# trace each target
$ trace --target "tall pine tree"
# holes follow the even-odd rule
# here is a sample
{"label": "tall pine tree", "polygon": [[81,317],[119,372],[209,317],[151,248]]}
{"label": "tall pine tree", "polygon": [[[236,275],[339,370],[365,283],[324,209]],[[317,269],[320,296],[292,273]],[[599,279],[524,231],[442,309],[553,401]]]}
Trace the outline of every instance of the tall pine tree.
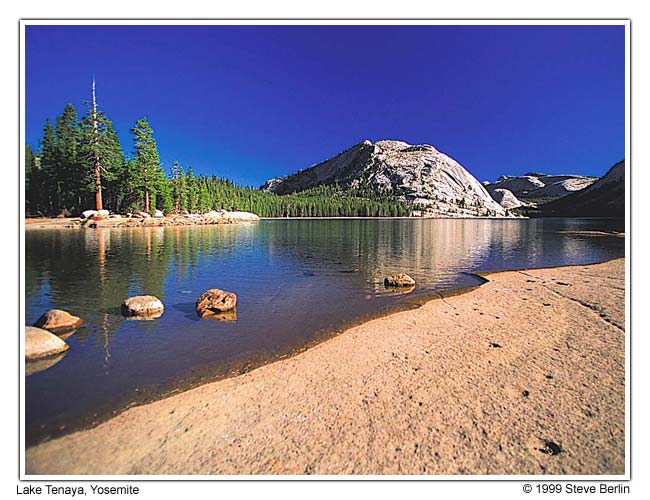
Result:
{"label": "tall pine tree", "polygon": [[[93,83],[93,100],[87,114],[81,121],[81,149],[85,167],[83,188],[87,198],[86,202],[88,206],[92,204],[96,210],[107,207],[118,211],[123,197],[122,191],[126,177],[123,152],[117,134],[113,128],[112,123],[103,112],[98,111],[94,99],[94,81]],[[102,192],[107,189],[107,195]]]}
{"label": "tall pine tree", "polygon": [[85,171],[82,158],[79,150],[81,133],[76,110],[72,104],[67,104],[62,114],[57,118],[55,130],[56,138],[56,163],[53,180],[57,186],[55,201],[53,211],[55,215],[68,214],[80,211],[82,203],[82,192],[84,188]]}
{"label": "tall pine tree", "polygon": [[144,212],[153,213],[155,210],[156,196],[161,188],[160,183],[166,180],[162,169],[155,139],[153,137],[153,130],[145,118],[141,118],[131,130],[134,137],[135,148],[134,165],[134,177],[132,181],[135,187],[142,193],[144,208]]}

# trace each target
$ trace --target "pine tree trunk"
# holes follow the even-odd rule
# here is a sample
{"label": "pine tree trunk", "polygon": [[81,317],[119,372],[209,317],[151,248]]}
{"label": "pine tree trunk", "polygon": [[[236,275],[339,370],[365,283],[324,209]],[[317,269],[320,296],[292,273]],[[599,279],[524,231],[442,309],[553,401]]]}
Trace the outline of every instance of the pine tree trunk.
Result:
{"label": "pine tree trunk", "polygon": [[92,92],[92,121],[93,135],[94,165],[95,191],[95,210],[103,210],[101,177],[101,166],[99,152],[99,139],[97,117],[95,93],[95,82],[93,77]]}
{"label": "pine tree trunk", "polygon": [[148,213],[149,213],[150,209],[149,204],[149,193],[148,189],[145,189],[145,207],[144,211]]}

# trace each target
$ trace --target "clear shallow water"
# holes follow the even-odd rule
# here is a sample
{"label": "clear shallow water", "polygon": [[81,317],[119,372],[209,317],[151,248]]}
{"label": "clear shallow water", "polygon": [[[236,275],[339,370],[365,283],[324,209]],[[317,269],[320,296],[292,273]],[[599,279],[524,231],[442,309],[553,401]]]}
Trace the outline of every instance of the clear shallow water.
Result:
{"label": "clear shallow water", "polygon": [[[242,371],[316,342],[361,317],[403,304],[424,293],[479,284],[479,280],[466,272],[592,263],[624,255],[624,238],[588,235],[579,231],[624,231],[623,220],[585,219],[476,220],[355,220],[271,220],[249,225],[142,228],[29,230],[25,234],[26,278],[26,321],[31,324],[49,308],[62,308],[84,319],[84,325],[67,340],[71,348],[64,355],[50,360],[51,366],[26,377],[26,434],[28,444],[98,421],[125,407],[204,380]],[[236,321],[199,320],[194,313],[194,302],[205,289],[217,287],[238,293]],[[126,296],[146,294],[157,295],[167,307],[162,317],[151,322],[122,319],[118,306]],[[402,295],[383,288],[384,275],[407,271],[418,283],[414,293]],[[27,364],[28,373],[41,367]]]}

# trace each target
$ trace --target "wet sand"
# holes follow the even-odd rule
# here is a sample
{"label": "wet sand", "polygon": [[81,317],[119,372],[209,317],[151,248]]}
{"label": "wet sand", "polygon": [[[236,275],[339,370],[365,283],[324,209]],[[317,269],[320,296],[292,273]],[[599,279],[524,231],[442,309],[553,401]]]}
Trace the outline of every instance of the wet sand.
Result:
{"label": "wet sand", "polygon": [[489,282],[467,293],[433,300],[414,310],[401,312],[361,324],[294,357],[270,364],[243,375],[211,383],[125,412],[95,428],[71,434],[26,450],[26,474],[612,474],[625,474],[625,408],[624,259],[601,264],[536,270],[502,272],[488,275]]}

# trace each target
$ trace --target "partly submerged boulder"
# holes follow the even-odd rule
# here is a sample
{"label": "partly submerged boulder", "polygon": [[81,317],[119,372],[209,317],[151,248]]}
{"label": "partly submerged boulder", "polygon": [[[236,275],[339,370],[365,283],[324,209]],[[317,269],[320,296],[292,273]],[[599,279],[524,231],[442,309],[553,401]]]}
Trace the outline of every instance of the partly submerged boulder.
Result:
{"label": "partly submerged boulder", "polygon": [[415,280],[406,273],[400,273],[395,275],[389,276],[384,279],[384,286],[405,287],[410,287],[415,286]]}
{"label": "partly submerged boulder", "polygon": [[82,322],[80,318],[70,314],[66,311],[57,309],[52,309],[43,314],[34,324],[35,327],[41,328],[47,330],[56,334],[63,333],[76,329]]}
{"label": "partly submerged boulder", "polygon": [[200,318],[233,310],[236,306],[237,301],[237,297],[234,293],[214,288],[205,291],[196,302],[196,313]]}
{"label": "partly submerged boulder", "polygon": [[129,317],[159,317],[164,310],[164,305],[157,297],[149,295],[145,295],[141,296],[135,296],[124,299],[121,305],[121,311],[124,316]]}
{"label": "partly submerged boulder", "polygon": [[26,326],[25,337],[25,359],[29,361],[42,358],[60,353],[67,350],[69,347],[67,343],[55,335],[48,331],[40,328],[30,326]]}

